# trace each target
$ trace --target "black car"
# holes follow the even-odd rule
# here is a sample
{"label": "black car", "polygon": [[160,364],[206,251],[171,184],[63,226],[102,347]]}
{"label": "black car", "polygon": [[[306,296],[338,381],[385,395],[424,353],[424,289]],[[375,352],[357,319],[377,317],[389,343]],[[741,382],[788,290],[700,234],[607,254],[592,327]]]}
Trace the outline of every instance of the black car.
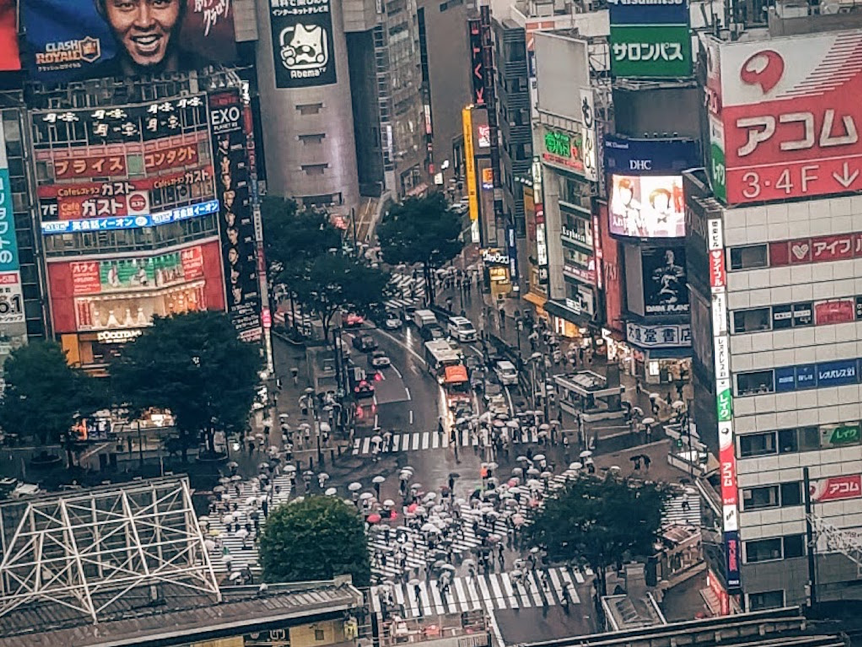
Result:
{"label": "black car", "polygon": [[354,389],[354,395],[357,399],[361,399],[370,398],[374,396],[374,385],[370,382],[366,380],[361,380]]}
{"label": "black car", "polygon": [[445,334],[443,330],[440,326],[431,324],[424,327],[420,330],[420,335],[424,342],[431,341],[445,338]]}
{"label": "black car", "polygon": [[352,342],[353,346],[362,352],[370,352],[377,349],[378,345],[375,339],[369,335],[358,335],[354,337]]}

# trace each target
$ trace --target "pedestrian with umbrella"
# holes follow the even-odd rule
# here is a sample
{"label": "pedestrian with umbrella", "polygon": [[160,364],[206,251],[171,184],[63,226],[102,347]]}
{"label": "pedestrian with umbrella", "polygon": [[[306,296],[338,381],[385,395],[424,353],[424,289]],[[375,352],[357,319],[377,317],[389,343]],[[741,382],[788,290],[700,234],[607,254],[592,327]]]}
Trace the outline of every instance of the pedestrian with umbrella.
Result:
{"label": "pedestrian with umbrella", "polygon": [[372,480],[373,486],[375,490],[378,499],[380,499],[381,494],[380,489],[381,491],[381,484],[385,481],[385,477],[381,475],[376,475]]}

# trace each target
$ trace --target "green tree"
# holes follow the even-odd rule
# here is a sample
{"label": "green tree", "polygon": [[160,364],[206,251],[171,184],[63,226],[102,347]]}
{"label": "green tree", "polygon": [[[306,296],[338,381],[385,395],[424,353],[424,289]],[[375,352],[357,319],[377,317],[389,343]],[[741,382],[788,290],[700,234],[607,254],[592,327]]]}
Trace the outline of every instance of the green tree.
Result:
{"label": "green tree", "polygon": [[606,592],[606,569],[631,557],[652,555],[662,521],[662,513],[666,492],[662,487],[655,484],[636,484],[625,479],[603,478],[578,478],[546,500],[545,504],[537,513],[533,523],[526,528],[526,536],[530,543],[547,551],[551,560],[583,560],[596,572],[601,596]]}
{"label": "green tree", "polygon": [[464,246],[460,237],[462,229],[460,216],[449,209],[444,194],[437,192],[421,198],[410,198],[392,207],[382,220],[377,230],[383,258],[388,264],[410,264],[421,263],[430,300],[434,302],[432,271],[458,256]]}
{"label": "green tree", "polygon": [[369,266],[354,258],[338,254],[323,254],[310,261],[306,267],[304,275],[296,279],[294,287],[298,300],[312,313],[316,314],[321,320],[325,337],[328,341],[334,316],[340,311],[349,310],[367,314],[384,298],[390,277],[386,272]]}
{"label": "green tree", "polygon": [[203,435],[209,453],[215,455],[214,432],[220,429],[227,432],[244,430],[254,400],[261,360],[257,346],[240,341],[227,315],[218,312],[202,311],[154,319],[153,325],[132,343],[126,346],[122,355],[113,365],[111,372],[116,392],[124,404],[134,412],[153,407],[168,409],[174,414],[181,437],[183,461],[187,460],[186,449],[192,441]]}
{"label": "green tree", "polygon": [[275,509],[269,516],[259,540],[259,554],[264,578],[271,582],[284,582],[329,579],[342,574],[352,574],[354,584],[361,587],[370,585],[370,563],[364,522],[353,505],[334,497],[310,497],[300,501],[292,502]]}
{"label": "green tree", "polygon": [[42,444],[58,443],[70,429],[77,416],[86,416],[108,405],[109,399],[95,379],[69,365],[65,354],[60,345],[52,341],[36,341],[13,350],[4,365],[5,390],[0,408],[0,423],[6,431],[32,436]]}

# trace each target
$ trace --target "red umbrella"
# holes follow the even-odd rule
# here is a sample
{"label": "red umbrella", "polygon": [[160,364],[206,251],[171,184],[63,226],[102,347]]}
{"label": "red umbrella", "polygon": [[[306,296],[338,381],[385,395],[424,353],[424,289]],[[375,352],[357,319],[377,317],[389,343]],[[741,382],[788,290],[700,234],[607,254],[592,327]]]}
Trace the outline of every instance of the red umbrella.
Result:
{"label": "red umbrella", "polygon": [[371,513],[366,519],[366,521],[370,524],[375,524],[380,522],[381,520],[381,515],[377,513]]}
{"label": "red umbrella", "polygon": [[408,506],[407,511],[411,514],[415,512],[418,506],[418,504],[414,502]]}

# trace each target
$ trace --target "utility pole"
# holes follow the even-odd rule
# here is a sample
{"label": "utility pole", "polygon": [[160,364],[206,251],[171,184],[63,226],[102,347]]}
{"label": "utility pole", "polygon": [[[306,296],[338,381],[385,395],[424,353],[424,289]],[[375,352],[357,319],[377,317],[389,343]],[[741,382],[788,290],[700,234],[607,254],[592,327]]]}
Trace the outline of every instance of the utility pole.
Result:
{"label": "utility pole", "polygon": [[816,547],[811,516],[812,516],[812,506],[810,486],[810,476],[808,467],[803,467],[803,491],[805,512],[806,534],[808,573],[809,603],[811,608],[815,607],[817,603],[816,560]]}

